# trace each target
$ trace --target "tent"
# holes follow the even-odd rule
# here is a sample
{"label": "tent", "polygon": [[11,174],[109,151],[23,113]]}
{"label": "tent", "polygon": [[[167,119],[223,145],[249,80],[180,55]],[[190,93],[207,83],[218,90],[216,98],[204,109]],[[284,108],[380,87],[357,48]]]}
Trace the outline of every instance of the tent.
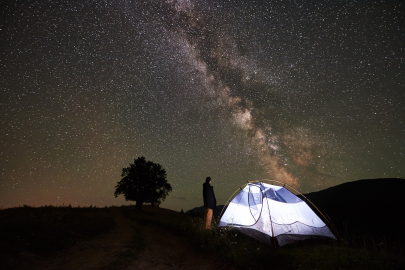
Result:
{"label": "tent", "polygon": [[322,236],[337,239],[327,226],[304,201],[295,195],[284,186],[280,186],[266,183],[262,181],[256,181],[248,182],[234,198],[229,203],[220,220],[218,227],[223,227],[230,226],[266,244],[282,246],[300,240]]}

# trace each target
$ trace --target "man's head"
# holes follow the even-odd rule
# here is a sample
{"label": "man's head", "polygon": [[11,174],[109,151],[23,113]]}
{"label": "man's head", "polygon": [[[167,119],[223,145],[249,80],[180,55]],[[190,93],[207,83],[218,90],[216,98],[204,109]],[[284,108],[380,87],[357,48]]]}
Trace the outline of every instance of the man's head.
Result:
{"label": "man's head", "polygon": [[209,177],[206,178],[206,183],[210,183],[211,182],[211,178]]}

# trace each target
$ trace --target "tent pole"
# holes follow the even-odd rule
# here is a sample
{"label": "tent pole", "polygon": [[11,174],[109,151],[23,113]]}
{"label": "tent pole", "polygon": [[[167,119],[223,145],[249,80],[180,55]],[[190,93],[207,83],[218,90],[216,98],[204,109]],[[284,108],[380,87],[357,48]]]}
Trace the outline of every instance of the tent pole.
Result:
{"label": "tent pole", "polygon": [[[279,181],[266,179],[263,179],[259,180],[247,181],[247,184],[242,185],[239,189],[239,190],[243,190],[244,187],[250,183],[254,183],[257,182],[257,183],[266,181],[267,182],[276,182],[282,184],[283,187],[288,187],[293,190],[300,195],[306,200],[312,204],[312,205],[324,218],[334,230],[340,240],[342,240],[342,238],[335,227],[334,226],[328,218],[326,218],[324,214],[307,198],[300,192],[287,184]],[[274,231],[269,208],[268,202],[267,201],[267,205],[269,213],[271,226],[274,243],[274,247],[276,247],[276,240],[274,236]],[[231,199],[235,194],[235,193],[239,191],[237,189],[229,198],[221,212],[219,216],[219,220],[220,219],[222,215],[224,210],[229,203]]]}

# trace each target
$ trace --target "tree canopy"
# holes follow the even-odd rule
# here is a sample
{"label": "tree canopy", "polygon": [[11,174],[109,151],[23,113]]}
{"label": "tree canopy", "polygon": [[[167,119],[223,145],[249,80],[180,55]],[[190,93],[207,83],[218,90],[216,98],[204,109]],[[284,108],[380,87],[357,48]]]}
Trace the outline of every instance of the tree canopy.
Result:
{"label": "tree canopy", "polygon": [[115,197],[122,194],[127,201],[135,201],[137,209],[141,209],[143,203],[150,203],[153,205],[158,205],[163,202],[168,194],[172,189],[166,178],[166,172],[161,165],[150,161],[146,161],[144,157],[138,157],[130,166],[122,169],[121,181],[117,182],[115,193],[114,192]]}

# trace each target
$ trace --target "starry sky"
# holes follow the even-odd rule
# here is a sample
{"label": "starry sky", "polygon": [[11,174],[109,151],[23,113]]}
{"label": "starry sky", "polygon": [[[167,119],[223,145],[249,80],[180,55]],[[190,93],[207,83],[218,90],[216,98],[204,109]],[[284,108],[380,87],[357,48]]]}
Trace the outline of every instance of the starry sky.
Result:
{"label": "starry sky", "polygon": [[122,197],[114,198],[113,194],[122,170],[140,156],[162,165],[167,172],[167,178],[173,189],[161,207],[185,211],[202,205],[202,184],[207,176],[211,177],[218,204],[224,204],[234,191],[249,180],[274,179],[288,184],[304,193],[320,190],[346,182],[370,178],[405,178],[405,5],[403,1],[247,1],[181,0],[131,1],[127,0],[71,1],[16,0],[0,2],[0,147],[0,209],[23,205],[39,206],[46,205],[99,206],[129,204]]}

